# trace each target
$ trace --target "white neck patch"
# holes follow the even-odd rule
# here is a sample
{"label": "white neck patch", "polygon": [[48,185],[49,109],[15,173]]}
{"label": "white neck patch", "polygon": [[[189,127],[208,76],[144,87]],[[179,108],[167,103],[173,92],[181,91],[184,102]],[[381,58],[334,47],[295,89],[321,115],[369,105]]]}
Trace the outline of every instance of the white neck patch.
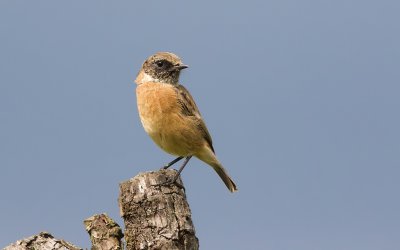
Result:
{"label": "white neck patch", "polygon": [[160,82],[160,80],[158,79],[153,78],[153,77],[146,73],[144,73],[142,78],[141,81],[141,82],[145,83],[146,82]]}

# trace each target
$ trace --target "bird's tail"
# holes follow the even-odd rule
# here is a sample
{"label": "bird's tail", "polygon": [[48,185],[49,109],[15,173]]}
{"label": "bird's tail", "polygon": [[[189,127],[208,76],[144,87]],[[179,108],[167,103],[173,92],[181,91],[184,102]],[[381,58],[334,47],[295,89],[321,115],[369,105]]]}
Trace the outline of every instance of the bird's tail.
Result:
{"label": "bird's tail", "polygon": [[227,187],[231,192],[235,192],[238,191],[236,185],[230,177],[226,171],[223,167],[219,162],[214,163],[210,164],[220,177],[223,181]]}
{"label": "bird's tail", "polygon": [[231,192],[234,192],[238,191],[236,185],[230,177],[222,165],[218,160],[215,155],[214,151],[209,147],[205,147],[203,151],[196,155],[195,156],[212,167],[217,173]]}

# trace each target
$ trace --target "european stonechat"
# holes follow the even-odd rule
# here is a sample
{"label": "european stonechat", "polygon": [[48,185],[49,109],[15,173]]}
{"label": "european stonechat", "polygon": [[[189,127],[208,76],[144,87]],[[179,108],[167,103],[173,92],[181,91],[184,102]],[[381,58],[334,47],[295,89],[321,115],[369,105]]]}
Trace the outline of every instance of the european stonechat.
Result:
{"label": "european stonechat", "polygon": [[168,153],[179,157],[167,164],[164,168],[167,168],[184,158],[186,159],[176,175],[178,176],[193,155],[210,166],[216,171],[227,187],[232,192],[237,191],[236,185],[216,157],[211,137],[193,98],[186,88],[179,83],[179,78],[181,70],[189,67],[183,64],[181,60],[177,55],[167,52],[159,52],[149,57],[143,64],[139,72],[135,81],[137,85],[136,91],[138,108],[141,121],[145,130],[156,144]]}

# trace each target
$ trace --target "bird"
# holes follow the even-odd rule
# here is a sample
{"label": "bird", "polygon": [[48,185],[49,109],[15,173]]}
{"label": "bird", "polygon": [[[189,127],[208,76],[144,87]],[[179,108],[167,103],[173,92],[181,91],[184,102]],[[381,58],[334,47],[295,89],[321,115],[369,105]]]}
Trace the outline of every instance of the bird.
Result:
{"label": "bird", "polygon": [[178,82],[182,70],[188,68],[176,54],[169,52],[159,52],[152,55],[145,60],[135,80],[136,84],[136,92],[138,111],[143,128],[151,138],[161,149],[177,158],[165,165],[163,169],[167,169],[180,160],[185,159],[173,181],[175,181],[191,158],[195,157],[212,167],[216,172],[231,192],[238,191],[236,185],[217,158],[213,146],[212,139],[198,108],[192,96],[186,88]]}

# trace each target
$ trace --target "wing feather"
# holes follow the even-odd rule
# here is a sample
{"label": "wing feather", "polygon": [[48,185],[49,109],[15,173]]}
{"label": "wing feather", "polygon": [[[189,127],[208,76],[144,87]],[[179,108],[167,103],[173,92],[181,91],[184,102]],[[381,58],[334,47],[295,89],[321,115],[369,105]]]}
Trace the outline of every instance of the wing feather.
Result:
{"label": "wing feather", "polygon": [[178,101],[181,107],[181,113],[186,116],[191,117],[189,118],[194,119],[197,125],[199,130],[202,134],[203,137],[207,142],[212,151],[215,152],[212,143],[212,139],[208,130],[202,118],[199,110],[193,98],[189,92],[184,86],[180,85],[176,86],[178,97]]}

